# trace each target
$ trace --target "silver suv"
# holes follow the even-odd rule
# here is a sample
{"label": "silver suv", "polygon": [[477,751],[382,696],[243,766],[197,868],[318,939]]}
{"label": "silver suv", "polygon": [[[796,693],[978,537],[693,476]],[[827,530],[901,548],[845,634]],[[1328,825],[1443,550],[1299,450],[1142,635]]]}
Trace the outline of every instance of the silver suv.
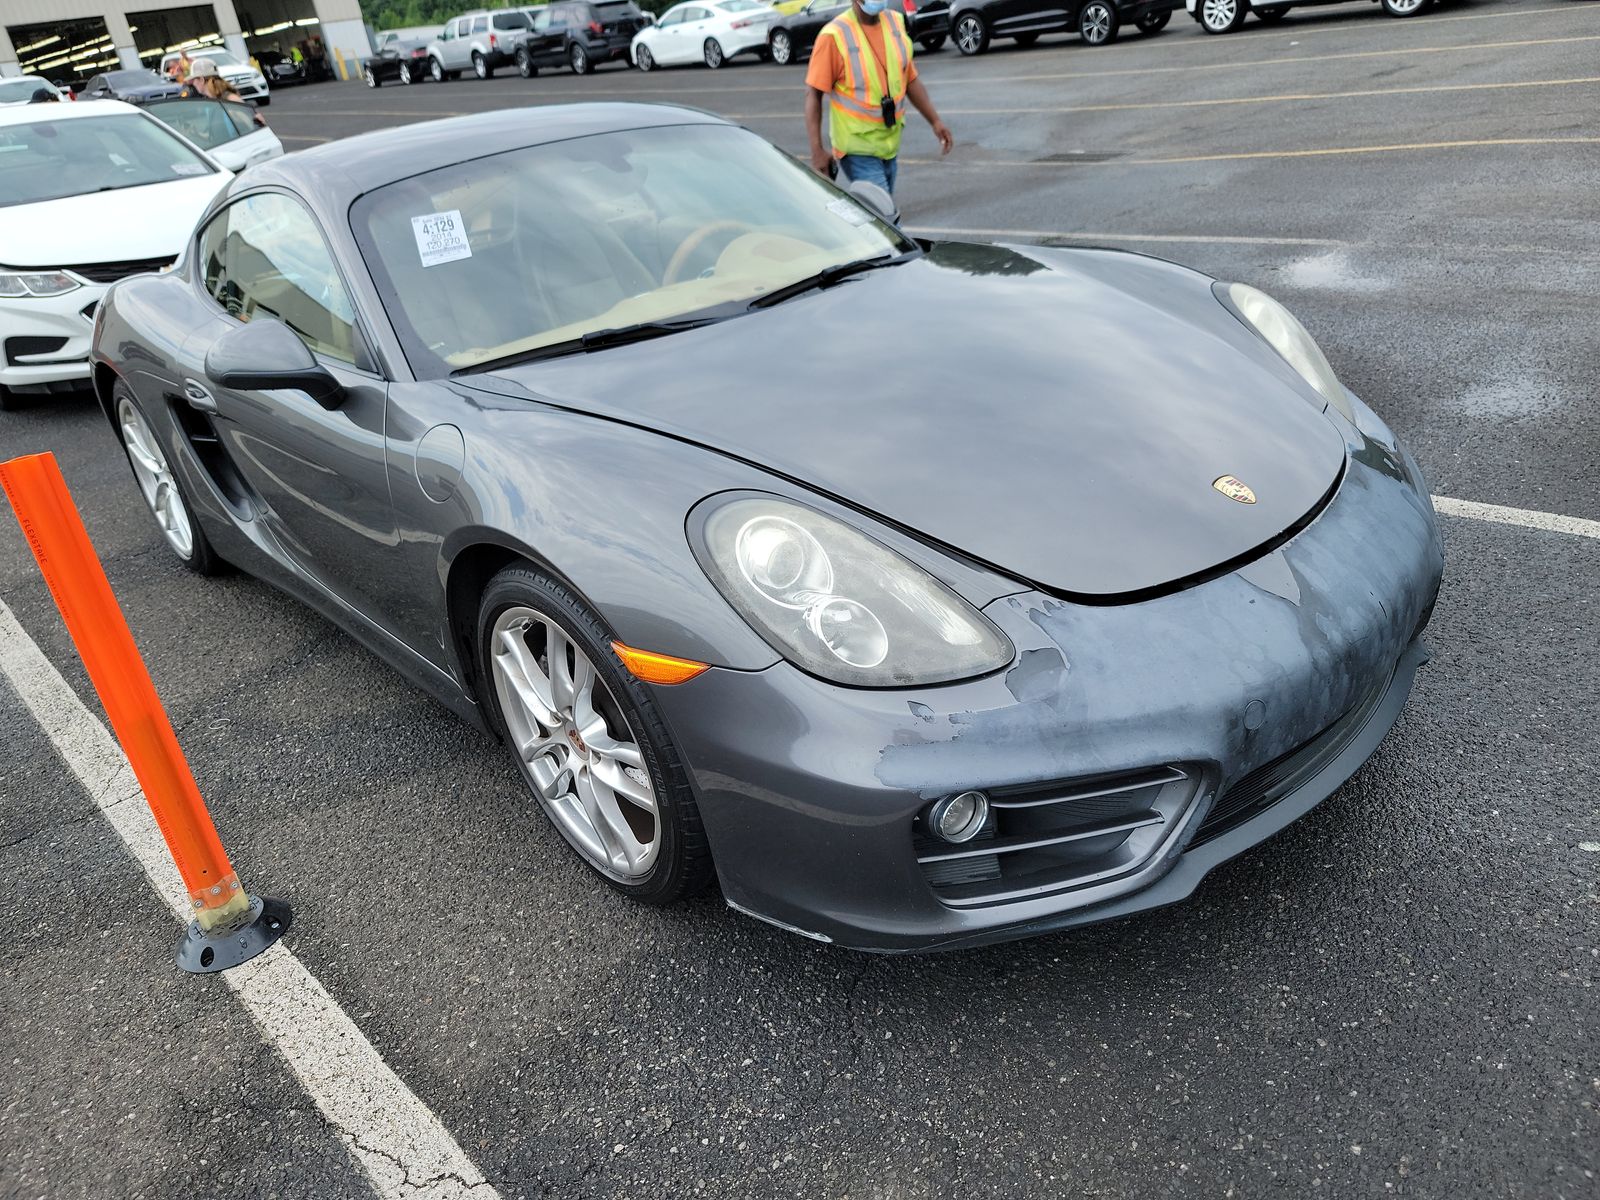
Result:
{"label": "silver suv", "polygon": [[435,82],[458,78],[464,70],[470,70],[480,79],[491,78],[496,68],[514,62],[518,48],[528,36],[530,24],[527,14],[515,9],[478,10],[455,17],[445,23],[438,36],[428,47],[428,71]]}

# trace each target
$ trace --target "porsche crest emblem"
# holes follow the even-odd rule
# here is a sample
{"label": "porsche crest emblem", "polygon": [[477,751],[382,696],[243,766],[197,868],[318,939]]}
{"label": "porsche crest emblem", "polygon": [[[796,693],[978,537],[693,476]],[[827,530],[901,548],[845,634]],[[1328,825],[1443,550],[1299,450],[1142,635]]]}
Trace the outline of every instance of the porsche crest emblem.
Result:
{"label": "porsche crest emblem", "polygon": [[1233,475],[1223,475],[1213,481],[1212,487],[1220,493],[1230,499],[1243,504],[1255,504],[1257,500],[1255,492],[1247,485]]}

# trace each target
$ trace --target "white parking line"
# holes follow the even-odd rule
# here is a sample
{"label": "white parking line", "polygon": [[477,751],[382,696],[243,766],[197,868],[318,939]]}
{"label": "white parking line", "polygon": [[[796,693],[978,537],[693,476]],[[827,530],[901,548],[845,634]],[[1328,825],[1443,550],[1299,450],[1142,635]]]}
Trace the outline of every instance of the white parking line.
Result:
{"label": "white parking line", "polygon": [[1574,517],[1561,514],[1503,506],[1447,497],[1433,496],[1435,511],[1444,515],[1597,539],[1600,539],[1600,521]]}
{"label": "white parking line", "polygon": [[[380,1197],[390,1200],[498,1200],[498,1194],[469,1160],[435,1114],[408,1089],[329,994],[281,942],[255,960],[222,975],[272,1046],[282,1055]],[[190,907],[178,874],[124,754],[99,719],[90,712],[16,620],[10,608],[0,600],[0,670],[43,729],[58,753],[138,861],[156,892],[183,925],[188,922]]]}

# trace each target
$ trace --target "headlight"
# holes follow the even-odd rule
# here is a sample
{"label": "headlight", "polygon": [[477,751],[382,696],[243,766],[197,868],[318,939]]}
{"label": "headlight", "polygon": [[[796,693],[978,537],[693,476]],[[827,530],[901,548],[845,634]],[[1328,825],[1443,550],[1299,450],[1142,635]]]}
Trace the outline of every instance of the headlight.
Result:
{"label": "headlight", "polygon": [[1010,642],[991,622],[927,572],[848,525],[800,505],[772,498],[744,498],[721,504],[706,517],[695,550],[710,578],[745,620],[785,658],[812,674],[843,684],[872,687],[925,685],[972,677],[1003,667],[1014,654]]}
{"label": "headlight", "polygon": [[1330,364],[1311,335],[1284,306],[1259,290],[1245,283],[1218,283],[1213,285],[1214,292],[1227,307],[1271,346],[1314,388],[1348,420],[1354,422],[1354,415],[1343,387]]}
{"label": "headlight", "polygon": [[0,297],[52,297],[67,293],[81,286],[78,281],[63,272],[28,272],[0,271]]}

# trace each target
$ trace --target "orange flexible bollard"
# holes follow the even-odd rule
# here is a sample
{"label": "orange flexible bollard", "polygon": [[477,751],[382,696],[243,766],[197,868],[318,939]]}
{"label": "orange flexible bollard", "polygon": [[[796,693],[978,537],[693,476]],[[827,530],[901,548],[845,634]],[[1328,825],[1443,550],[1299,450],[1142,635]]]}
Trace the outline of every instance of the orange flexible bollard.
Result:
{"label": "orange flexible bollard", "polygon": [[106,576],[52,454],[44,453],[0,462],[0,480],[117,737],[138,780],[190,896],[196,919],[179,952],[179,964],[190,970],[219,970],[245,960],[276,940],[288,926],[288,910],[277,902],[254,899],[245,893],[225,851]]}

